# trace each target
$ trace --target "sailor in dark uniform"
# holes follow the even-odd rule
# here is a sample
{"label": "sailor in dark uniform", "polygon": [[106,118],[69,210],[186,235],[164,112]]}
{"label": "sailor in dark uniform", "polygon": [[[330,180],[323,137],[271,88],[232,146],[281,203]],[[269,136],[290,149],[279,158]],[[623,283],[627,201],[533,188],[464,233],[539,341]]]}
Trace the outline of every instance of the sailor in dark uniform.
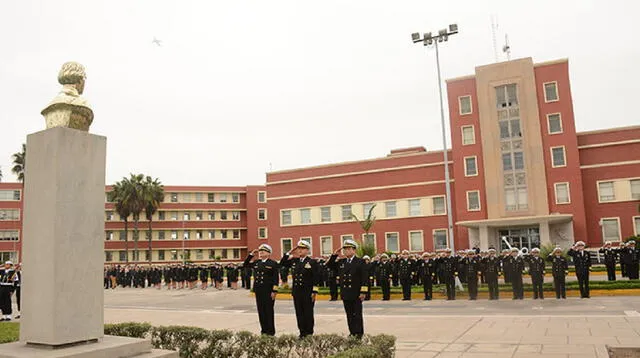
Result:
{"label": "sailor in dark uniform", "polygon": [[13,292],[16,279],[16,273],[13,267],[13,263],[10,261],[6,261],[4,267],[0,272],[0,309],[2,312],[2,317],[0,321],[11,321],[12,309],[11,296]]}
{"label": "sailor in dark uniform", "polygon": [[619,251],[617,248],[613,248],[611,242],[607,241],[604,245],[598,252],[604,254],[604,260],[607,271],[608,281],[616,281],[616,264],[618,256]]}
{"label": "sailor in dark uniform", "polygon": [[524,298],[523,277],[523,273],[525,268],[523,259],[518,249],[514,247],[511,250],[511,255],[507,258],[505,262],[506,266],[510,269],[510,273],[513,296],[513,300],[521,300]]}
{"label": "sailor in dark uniform", "polygon": [[566,276],[568,273],[568,264],[566,259],[562,255],[562,250],[560,247],[556,247],[550,255],[548,260],[552,262],[552,273],[554,282],[554,286],[556,297],[556,299],[566,299],[566,288],[565,284]]}
{"label": "sailor in dark uniform", "polygon": [[526,256],[526,261],[529,267],[529,273],[531,277],[533,289],[533,299],[544,299],[543,291],[543,287],[545,271],[545,261],[539,256],[540,252],[540,248],[533,248],[531,251],[531,255]]}
{"label": "sailor in dark uniform", "polygon": [[[265,244],[261,244],[257,250],[253,250],[244,261],[243,267],[247,269],[253,268],[254,274],[254,281],[253,290],[255,295],[258,314],[261,327],[261,334],[275,336],[274,309],[274,304],[278,288],[279,275],[278,264],[270,258],[272,251],[271,245]],[[256,260],[256,254],[258,259]]]}
{"label": "sailor in dark uniform", "polygon": [[431,300],[433,292],[433,277],[435,276],[436,266],[435,262],[433,258],[434,255],[428,252],[424,252],[420,263],[419,272],[423,286],[424,292],[424,300]]}
{"label": "sailor in dark uniform", "polygon": [[382,290],[382,300],[386,301],[390,300],[390,293],[391,281],[393,269],[392,265],[389,260],[389,256],[384,252],[380,257],[376,264],[376,269],[378,273],[379,277],[378,284]]}
{"label": "sailor in dark uniform", "polygon": [[437,263],[442,271],[443,278],[446,290],[447,300],[455,300],[456,288],[456,284],[455,279],[457,274],[458,264],[458,257],[451,256],[452,250],[448,248],[444,250],[443,256],[437,259]]}
{"label": "sailor in dark uniform", "polygon": [[625,265],[625,272],[627,277],[631,280],[636,280],[639,278],[640,256],[640,250],[636,249],[636,244],[635,240],[629,240],[627,243],[625,248],[621,250],[621,257],[624,257],[624,261]]}
{"label": "sailor in dark uniform", "polygon": [[468,285],[469,299],[472,300],[476,300],[478,292],[478,275],[481,270],[480,265],[480,259],[476,257],[476,253],[474,249],[469,249],[466,253],[466,257],[462,261],[461,267],[465,270],[464,275],[466,277],[466,281]]}
{"label": "sailor in dark uniform", "polygon": [[371,299],[371,288],[373,285],[373,279],[374,279],[373,275],[374,271],[372,263],[370,257],[367,255],[363,255],[363,259],[365,263],[365,268],[367,272],[368,278],[368,282],[367,286],[368,288],[367,293],[365,296],[365,301],[367,301]]}
{"label": "sailor in dark uniform", "polygon": [[484,272],[485,279],[488,285],[489,293],[489,300],[498,300],[499,298],[498,278],[500,271],[501,262],[500,258],[496,257],[496,251],[493,247],[488,250],[488,256],[483,259],[482,265]]}
{"label": "sailor in dark uniform", "polygon": [[314,333],[314,306],[318,290],[319,281],[321,277],[319,265],[316,260],[309,257],[308,254],[311,248],[310,244],[303,240],[299,240],[297,247],[288,253],[285,253],[280,262],[280,265],[290,267],[293,281],[292,293],[300,339]]}
{"label": "sailor in dark uniform", "polygon": [[575,271],[579,285],[580,292],[581,294],[581,298],[590,298],[589,281],[589,275],[591,264],[590,253],[584,250],[585,242],[579,241],[574,244],[574,246],[568,250],[567,254],[572,257],[575,267]]}
{"label": "sailor in dark uniform", "polygon": [[401,257],[398,262],[398,273],[403,293],[403,300],[411,300],[411,294],[412,278],[415,268],[414,260],[410,259],[408,250],[403,250],[401,253]]}

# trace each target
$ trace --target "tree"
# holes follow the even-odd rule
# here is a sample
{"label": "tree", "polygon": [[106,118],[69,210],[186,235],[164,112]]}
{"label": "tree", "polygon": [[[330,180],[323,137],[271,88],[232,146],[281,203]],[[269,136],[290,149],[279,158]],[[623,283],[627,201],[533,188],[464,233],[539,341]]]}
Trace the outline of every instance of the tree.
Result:
{"label": "tree", "polygon": [[128,197],[129,195],[128,203],[129,209],[131,213],[134,226],[133,241],[134,239],[134,261],[139,261],[138,240],[139,242],[139,227],[140,215],[145,208],[144,191],[144,183],[143,181],[145,177],[143,174],[131,174],[129,179],[127,179],[128,191]]}
{"label": "tree", "polygon": [[129,187],[128,189],[127,179],[124,177],[122,181],[117,182],[112,186],[112,190],[108,194],[108,201],[114,203],[115,210],[123,221],[124,223],[125,256],[125,261],[128,265],[128,221],[131,214],[128,203],[129,198],[128,193]]}
{"label": "tree", "polygon": [[[370,207],[366,217],[361,221],[355,214],[351,213],[351,217],[358,222],[362,229],[365,233],[364,237],[369,239],[369,233],[375,223],[376,219],[375,215],[372,214],[376,206],[376,203]],[[376,254],[375,243],[368,242],[364,240],[360,240],[360,245],[357,251],[358,256],[363,257],[361,256],[367,255],[373,258]]]}
{"label": "tree", "polygon": [[2,169],[0,166],[0,182],[2,182],[2,176],[3,178],[2,173]]}
{"label": "tree", "polygon": [[164,187],[157,178],[153,179],[149,176],[147,176],[143,184],[144,192],[143,197],[145,205],[145,215],[148,222],[148,228],[147,237],[148,241],[149,263],[152,261],[152,221],[154,213],[156,212],[164,198]]}
{"label": "tree", "polygon": [[15,153],[12,155],[13,161],[13,165],[12,171],[17,177],[20,182],[24,182],[24,175],[26,159],[26,144],[22,143],[22,152]]}

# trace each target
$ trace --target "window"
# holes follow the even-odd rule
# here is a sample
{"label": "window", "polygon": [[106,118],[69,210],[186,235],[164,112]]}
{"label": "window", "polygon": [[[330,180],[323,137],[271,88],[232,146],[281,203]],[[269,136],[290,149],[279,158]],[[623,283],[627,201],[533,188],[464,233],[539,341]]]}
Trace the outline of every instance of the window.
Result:
{"label": "window", "polygon": [[634,222],[634,233],[636,236],[640,235],[640,216],[638,216],[633,218]]}
{"label": "window", "polygon": [[433,214],[436,215],[442,215],[446,213],[445,202],[445,198],[443,197],[434,197],[432,198],[433,210]]}
{"label": "window", "polygon": [[190,221],[190,213],[188,212],[184,212],[183,215],[183,220],[186,221]]}
{"label": "window", "polygon": [[201,230],[197,230],[196,233],[196,238],[197,240],[201,240],[203,237],[203,232]]}
{"label": "window", "polygon": [[434,250],[439,250],[446,249],[448,246],[448,237],[447,230],[445,229],[437,229],[433,231]]}
{"label": "window", "polygon": [[385,235],[386,247],[386,251],[393,252],[398,252],[399,250],[399,242],[398,233],[386,233]]}
{"label": "window", "polygon": [[312,248],[313,248],[312,243],[312,238],[310,237],[301,237],[300,240],[303,241],[307,242],[310,246],[309,252],[309,256],[311,256],[313,251]]}
{"label": "window", "polygon": [[183,233],[183,239],[185,240],[189,240],[190,238],[190,231],[186,231],[186,229]]}
{"label": "window", "polygon": [[165,259],[165,250],[158,250],[158,260],[160,261],[164,261]]}
{"label": "window", "polygon": [[310,224],[311,222],[311,210],[307,208],[303,209],[300,209],[300,216],[301,224]]}
{"label": "window", "polygon": [[548,133],[551,134],[562,133],[563,131],[561,119],[559,112],[554,114],[551,114],[547,115],[548,127]]}
{"label": "window", "polygon": [[417,216],[421,215],[420,199],[412,199],[408,201],[409,205],[409,216]]}
{"label": "window", "polygon": [[214,193],[208,193],[207,196],[208,201],[207,199],[207,201],[211,203],[215,201],[215,197]]}
{"label": "window", "polygon": [[215,256],[216,250],[212,249],[210,249],[209,252],[209,259],[212,260],[216,259],[216,254]]}
{"label": "window", "polygon": [[171,220],[176,221],[178,220],[178,213],[177,211],[173,211],[169,214],[171,215]]}
{"label": "window", "polygon": [[236,259],[240,258],[240,249],[235,248],[235,250],[234,248],[232,252],[233,254],[233,258]]}
{"label": "window", "polygon": [[266,209],[258,209],[258,219],[261,220],[266,220],[267,217],[266,213]]}
{"label": "window", "polygon": [[158,240],[165,240],[165,231],[159,231],[158,234]]}
{"label": "window", "polygon": [[0,190],[0,201],[19,201],[20,199],[20,191],[18,190]]}
{"label": "window", "polygon": [[281,211],[281,224],[284,225],[291,225],[292,221],[291,214],[291,210],[285,210]]}
{"label": "window", "polygon": [[222,230],[220,230],[222,240],[223,239],[227,239],[228,237],[228,230],[224,229]]}
{"label": "window", "polygon": [[220,214],[220,220],[227,220],[228,218],[228,213],[225,211],[221,211]]}
{"label": "window", "polygon": [[108,241],[112,241],[114,237],[114,235],[112,231],[106,231],[105,240]]}
{"label": "window", "polygon": [[264,191],[258,191],[257,194],[258,198],[257,199],[258,203],[266,203],[266,192]]}
{"label": "window", "polygon": [[509,171],[513,170],[512,155],[512,153],[503,153],[502,155],[503,171]]}
{"label": "window", "polygon": [[191,194],[189,193],[183,193],[181,194],[182,198],[182,202],[189,203],[187,202],[191,202]]}
{"label": "window", "polygon": [[127,233],[123,230],[121,231],[119,231],[119,240],[121,241],[125,241],[127,237]]}
{"label": "window", "polygon": [[198,221],[199,221],[203,219],[203,213],[201,211],[197,211],[195,214],[197,222]]}
{"label": "window", "polygon": [[232,220],[237,221],[241,220],[240,219],[240,213],[236,211],[232,212]]}
{"label": "window", "polygon": [[365,203],[367,204],[363,204],[363,218],[366,218],[371,210],[373,209],[374,205],[373,203]]}
{"label": "window", "polygon": [[119,251],[119,261],[123,262],[126,261],[127,255],[126,251]]}
{"label": "window", "polygon": [[210,239],[215,239],[215,230],[209,230],[208,237]]}
{"label": "window", "polygon": [[208,220],[211,221],[215,220],[215,212],[211,211],[209,212],[208,213]]}
{"label": "window", "polygon": [[518,188],[516,192],[517,194],[517,205],[519,210],[524,210],[528,208],[528,193],[526,188]]}
{"label": "window", "polygon": [[620,239],[619,222],[619,218],[602,218],[601,221],[602,225],[603,241],[619,241]]}
{"label": "window", "polygon": [[341,235],[341,245],[343,245],[346,240],[353,240],[353,235],[348,234],[346,235]]}
{"label": "window", "polygon": [[472,126],[463,126],[462,128],[461,126],[462,134],[462,144],[464,145],[468,145],[475,144],[475,138],[474,127]]}
{"label": "window", "polygon": [[560,146],[562,147],[553,147],[551,148],[552,160],[552,167],[562,167],[566,166],[565,150],[564,146]]}
{"label": "window", "polygon": [[165,212],[163,211],[158,211],[158,220],[160,221],[164,221],[165,219]]}
{"label": "window", "polygon": [[113,253],[110,251],[105,251],[105,260],[106,262],[110,262],[113,261]]}
{"label": "window", "polygon": [[16,221],[20,219],[20,217],[19,210],[15,209],[0,209],[0,221]]}
{"label": "window", "polygon": [[148,250],[143,251],[145,252],[145,261],[151,261],[151,257],[152,251]]}
{"label": "window", "polygon": [[479,173],[477,173],[476,157],[474,156],[472,157],[466,157],[464,158],[465,176],[475,176]]}
{"label": "window", "polygon": [[177,231],[171,231],[171,240],[177,240],[178,236],[178,235]]}
{"label": "window", "polygon": [[321,255],[329,255],[333,254],[332,237],[330,236],[323,236],[325,237],[320,237]]}
{"label": "window", "polygon": [[565,183],[556,183],[554,184],[555,190],[556,204],[566,204],[570,203],[569,189],[569,185],[566,181]]}
{"label": "window", "polygon": [[178,194],[176,193],[171,193],[170,196],[170,202],[176,203],[177,201],[178,203]]}
{"label": "window", "polygon": [[410,231],[409,234],[409,250],[412,251],[418,251],[420,252],[424,250],[424,246],[423,233],[422,231]]}
{"label": "window", "polygon": [[547,83],[544,83],[544,90],[545,102],[553,102],[558,101],[558,97],[557,82],[551,82]]}
{"label": "window", "polygon": [[220,193],[219,195],[219,199],[220,203],[226,203],[227,201],[227,193]]}
{"label": "window", "polygon": [[198,192],[196,193],[195,194],[195,202],[203,202],[203,193]]}
{"label": "window", "polygon": [[640,199],[640,179],[635,179],[630,181],[631,192],[631,196],[633,200],[637,200]]}
{"label": "window", "polygon": [[239,194],[237,193],[232,193],[232,202],[235,203],[239,203]]}
{"label": "window", "polygon": [[[110,221],[113,220],[113,211],[107,211],[106,214],[106,221]],[[0,210],[0,220],[2,220],[2,213]]]}
{"label": "window", "polygon": [[202,249],[198,249],[196,250],[195,259],[198,260],[203,260],[203,251]]}
{"label": "window", "polygon": [[343,205],[341,208],[342,217],[342,221],[347,221],[352,220],[352,210],[351,205]]}
{"label": "window", "polygon": [[599,201],[602,202],[611,201],[615,200],[614,182],[599,182],[598,185]]}
{"label": "window", "polygon": [[234,230],[233,229],[232,234],[233,239],[239,239],[240,237],[240,231],[238,230]]}
{"label": "window", "polygon": [[471,96],[460,96],[462,97],[458,97],[460,113],[460,115],[472,114],[472,109]]}
{"label": "window", "polygon": [[523,152],[513,152],[513,156],[514,160],[513,159],[514,165],[514,169],[517,170],[523,170],[524,168],[524,163]]}
{"label": "window", "polygon": [[267,234],[267,228],[265,227],[261,227],[259,228],[258,229],[258,237],[261,239],[266,239],[268,237]]}
{"label": "window", "polygon": [[376,235],[372,233],[366,234],[367,233],[363,234],[362,235],[362,239],[364,244],[369,246],[376,247]]}
{"label": "window", "polygon": [[467,193],[466,191],[467,197],[467,210],[470,211],[478,211],[480,210],[480,206],[479,191],[468,191]]}
{"label": "window", "polygon": [[321,216],[321,222],[331,222],[331,208],[329,207],[322,207],[320,208]]}
{"label": "window", "polygon": [[518,107],[517,89],[515,84],[509,84],[507,85],[499,86],[495,88],[496,90],[496,100],[497,108],[500,109],[512,107]]}
{"label": "window", "polygon": [[286,253],[292,250],[292,239],[290,238],[283,238],[282,240],[281,238],[282,248],[282,252],[285,253]]}
{"label": "window", "polygon": [[184,249],[183,251],[183,255],[182,255],[184,260],[190,260],[191,258],[191,251],[188,249]]}
{"label": "window", "polygon": [[396,202],[394,201],[390,202],[386,202],[385,205],[385,213],[386,217],[396,217],[397,215],[397,211]]}

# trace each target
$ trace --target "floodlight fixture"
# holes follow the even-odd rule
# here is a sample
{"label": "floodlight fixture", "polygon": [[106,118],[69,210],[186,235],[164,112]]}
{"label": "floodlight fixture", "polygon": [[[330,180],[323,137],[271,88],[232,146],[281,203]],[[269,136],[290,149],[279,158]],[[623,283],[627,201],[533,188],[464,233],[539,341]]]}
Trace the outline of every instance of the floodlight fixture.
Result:
{"label": "floodlight fixture", "polygon": [[458,25],[456,24],[450,24],[449,27],[449,33],[452,34],[458,33]]}
{"label": "floodlight fixture", "polygon": [[416,43],[421,41],[420,37],[420,33],[416,32],[417,33],[412,33],[412,39],[413,43]]}

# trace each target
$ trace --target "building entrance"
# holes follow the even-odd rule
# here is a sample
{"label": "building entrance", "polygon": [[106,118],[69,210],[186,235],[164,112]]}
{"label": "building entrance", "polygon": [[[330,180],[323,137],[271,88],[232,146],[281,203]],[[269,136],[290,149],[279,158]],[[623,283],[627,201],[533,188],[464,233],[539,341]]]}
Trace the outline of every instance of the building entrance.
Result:
{"label": "building entrance", "polygon": [[[513,249],[514,247],[519,249],[526,248],[529,250],[533,248],[540,247],[540,236],[539,227],[522,227],[524,228],[519,228],[497,229],[501,249],[508,249],[510,245]],[[508,246],[506,242],[508,242]]]}

